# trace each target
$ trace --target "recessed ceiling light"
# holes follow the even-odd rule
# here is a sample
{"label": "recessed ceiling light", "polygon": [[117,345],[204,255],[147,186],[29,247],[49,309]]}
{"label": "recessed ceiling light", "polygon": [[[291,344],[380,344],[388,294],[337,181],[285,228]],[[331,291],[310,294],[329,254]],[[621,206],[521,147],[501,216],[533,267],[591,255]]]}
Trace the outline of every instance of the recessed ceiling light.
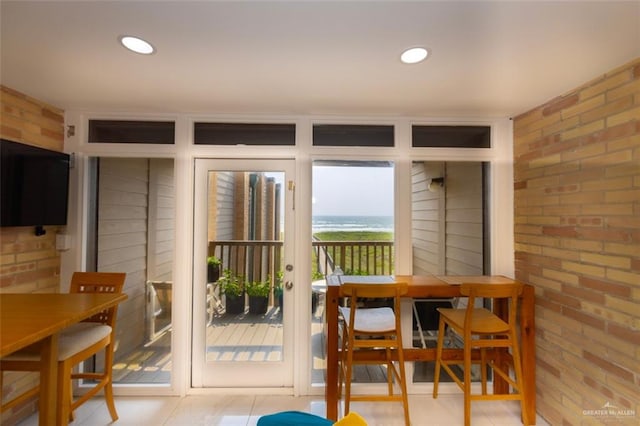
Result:
{"label": "recessed ceiling light", "polygon": [[427,58],[428,54],[427,49],[420,47],[413,47],[415,48],[410,48],[404,51],[401,55],[401,62],[408,64],[413,64],[418,63],[422,61]]}
{"label": "recessed ceiling light", "polygon": [[121,44],[128,49],[136,53],[147,55],[151,54],[155,52],[155,48],[151,44],[144,40],[140,38],[133,36],[127,36],[129,35],[119,37]]}

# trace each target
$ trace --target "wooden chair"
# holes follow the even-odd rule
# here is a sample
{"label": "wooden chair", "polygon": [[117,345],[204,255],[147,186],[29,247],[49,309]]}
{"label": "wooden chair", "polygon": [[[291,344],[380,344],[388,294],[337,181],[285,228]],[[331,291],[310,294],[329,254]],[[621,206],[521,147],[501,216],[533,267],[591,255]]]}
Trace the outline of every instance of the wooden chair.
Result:
{"label": "wooden chair", "polygon": [[[516,331],[516,316],[519,296],[522,292],[522,283],[514,284],[461,284],[461,295],[469,297],[466,309],[452,309],[438,308],[440,315],[433,393],[433,398],[437,398],[440,369],[444,369],[464,392],[464,425],[470,425],[471,400],[520,400],[524,425],[529,425],[530,420],[526,418],[526,400],[524,393],[520,352]],[[447,324],[463,338],[463,360],[446,360],[441,357],[444,343],[444,331]],[[506,322],[486,308],[475,308],[476,298],[509,299],[508,318]],[[487,367],[491,367],[493,371],[509,383],[516,392],[507,394],[487,394]],[[495,364],[495,351],[488,357],[487,348],[511,348],[515,381],[510,377],[509,373]],[[481,374],[481,394],[471,394],[471,363],[479,363]],[[449,366],[462,363],[464,370],[464,376],[462,382]],[[480,357],[472,360],[472,349],[479,349]]]}
{"label": "wooden chair", "polygon": [[[339,307],[342,324],[342,344],[339,389],[341,395],[343,379],[345,383],[345,415],[350,412],[350,401],[402,401],[404,411],[405,423],[409,425],[410,421],[406,385],[403,344],[402,346],[400,299],[402,295],[407,293],[408,288],[406,283],[344,283],[341,287],[350,307]],[[387,366],[387,382],[388,392],[384,395],[352,395],[351,388],[353,369],[355,364],[383,364]],[[388,307],[368,308],[359,307],[361,298],[374,299],[393,299],[393,309]],[[375,359],[359,360],[354,359],[354,353],[363,351],[383,351],[384,359]],[[394,394],[394,378],[400,389],[400,394]],[[392,357],[393,350],[397,353],[398,365],[394,364]]]}
{"label": "wooden chair", "polygon": [[[57,391],[58,399],[58,424],[66,424],[62,419],[74,420],[73,411],[103,388],[108,409],[113,421],[118,419],[113,398],[112,378],[114,333],[117,310],[117,306],[95,315],[62,331],[59,338]],[[126,273],[75,272],[72,277],[70,293],[121,293],[125,282]],[[5,371],[39,371],[39,351],[37,347],[30,347],[0,359],[0,372]],[[71,373],[74,367],[104,349],[104,366],[102,373]],[[86,379],[96,381],[95,385],[83,395],[74,401],[72,394],[72,381],[76,379]],[[2,405],[2,411],[18,404],[37,394],[39,389],[35,387]]]}

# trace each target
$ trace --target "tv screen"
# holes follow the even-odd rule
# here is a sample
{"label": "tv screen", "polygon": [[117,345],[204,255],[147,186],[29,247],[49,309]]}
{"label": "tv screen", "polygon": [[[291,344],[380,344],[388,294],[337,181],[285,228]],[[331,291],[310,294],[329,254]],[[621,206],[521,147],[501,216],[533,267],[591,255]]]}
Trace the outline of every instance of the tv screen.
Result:
{"label": "tv screen", "polygon": [[23,226],[66,225],[67,219],[68,189],[70,156],[66,154],[6,140],[0,138],[0,227]]}

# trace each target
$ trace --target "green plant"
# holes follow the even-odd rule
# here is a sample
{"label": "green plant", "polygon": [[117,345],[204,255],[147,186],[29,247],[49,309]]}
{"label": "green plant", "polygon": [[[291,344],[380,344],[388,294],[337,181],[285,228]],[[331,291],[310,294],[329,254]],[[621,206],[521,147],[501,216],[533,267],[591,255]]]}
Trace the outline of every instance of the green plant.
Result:
{"label": "green plant", "polygon": [[225,269],[223,272],[222,276],[219,280],[220,288],[222,293],[228,296],[237,297],[242,295],[244,291],[244,284],[242,278],[233,274],[231,270]]}
{"label": "green plant", "polygon": [[221,260],[215,256],[210,256],[208,257],[207,258],[207,265],[220,266],[221,262]]}
{"label": "green plant", "polygon": [[247,282],[246,285],[246,290],[248,295],[251,296],[268,297],[270,289],[270,279],[268,277],[266,281],[261,281]]}

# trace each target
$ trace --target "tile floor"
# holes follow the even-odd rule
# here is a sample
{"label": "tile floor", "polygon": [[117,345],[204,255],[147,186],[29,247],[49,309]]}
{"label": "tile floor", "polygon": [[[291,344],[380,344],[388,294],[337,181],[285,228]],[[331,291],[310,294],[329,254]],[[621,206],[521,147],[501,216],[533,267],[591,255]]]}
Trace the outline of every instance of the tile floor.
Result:
{"label": "tile floor", "polygon": [[[243,396],[199,395],[183,397],[117,397],[116,402],[119,418],[115,425],[149,425],[186,426],[207,425],[254,426],[262,415],[285,410],[298,410],[323,415],[325,411],[325,405],[322,397],[258,396]],[[411,395],[409,399],[412,425],[421,426],[447,426],[463,424],[462,401],[461,395],[441,395],[435,400],[429,395]],[[518,402],[510,401],[487,401],[472,404],[472,426],[521,426]],[[404,425],[401,406],[397,403],[391,402],[379,403],[359,402],[352,404],[352,410],[357,412],[365,418],[370,426],[387,426]],[[107,408],[102,398],[94,398],[78,409],[72,426],[98,426],[111,424]],[[37,415],[21,422],[21,426],[37,425]],[[538,416],[537,425],[548,426],[546,422]]]}

